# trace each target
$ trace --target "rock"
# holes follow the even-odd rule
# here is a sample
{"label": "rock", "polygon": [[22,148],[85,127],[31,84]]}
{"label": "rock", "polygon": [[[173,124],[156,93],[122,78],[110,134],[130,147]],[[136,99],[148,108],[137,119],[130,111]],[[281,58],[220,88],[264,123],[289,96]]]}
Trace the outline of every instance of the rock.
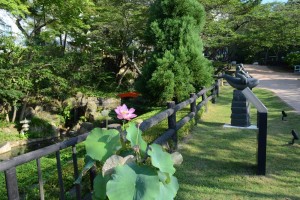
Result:
{"label": "rock", "polygon": [[83,98],[84,94],[83,96],[83,93],[79,92],[77,92],[76,97],[75,95],[76,99],[80,99]]}
{"label": "rock", "polygon": [[59,101],[54,99],[54,100],[51,101],[44,106],[44,110],[48,112],[56,112],[56,113],[60,111],[62,107],[62,103]]}
{"label": "rock", "polygon": [[11,147],[10,142],[6,142],[1,144],[0,145],[0,154],[1,154],[11,151]]}
{"label": "rock", "polygon": [[87,98],[88,102],[95,102],[97,106],[101,105],[98,103],[100,103],[98,98],[96,97],[89,97]]}
{"label": "rock", "polygon": [[78,129],[77,134],[83,134],[90,131],[94,128],[94,125],[92,123],[88,122],[83,122],[80,126],[79,131]]}
{"label": "rock", "polygon": [[100,113],[96,112],[92,113],[90,113],[88,117],[88,121],[93,122],[100,118]]}
{"label": "rock", "polygon": [[25,116],[23,117],[30,118],[32,117],[35,116],[35,109],[34,111],[33,107],[27,107],[25,111]]}
{"label": "rock", "polygon": [[80,128],[81,127],[79,123],[77,123],[72,129],[71,131],[78,132]]}
{"label": "rock", "polygon": [[171,155],[174,165],[180,165],[183,161],[183,157],[179,152],[175,152],[171,154]]}
{"label": "rock", "polygon": [[98,106],[97,106],[96,102],[92,101],[89,101],[87,104],[85,113],[85,117],[90,121],[92,122],[96,120],[96,119],[99,115],[98,111],[97,113]]}
{"label": "rock", "polygon": [[121,104],[121,99],[113,98],[109,98],[105,99],[101,99],[102,108],[103,107],[106,109],[114,109]]}
{"label": "rock", "polygon": [[71,106],[72,108],[77,106],[77,102],[76,98],[72,97],[70,98],[69,98],[64,101],[63,102],[62,106],[64,107]]}
{"label": "rock", "polygon": [[43,111],[43,107],[41,106],[36,106],[34,110],[36,114]]}
{"label": "rock", "polygon": [[86,112],[87,116],[86,114],[87,117],[89,113],[93,113],[97,112],[97,106],[96,102],[90,101],[88,102],[87,103],[86,108]]}

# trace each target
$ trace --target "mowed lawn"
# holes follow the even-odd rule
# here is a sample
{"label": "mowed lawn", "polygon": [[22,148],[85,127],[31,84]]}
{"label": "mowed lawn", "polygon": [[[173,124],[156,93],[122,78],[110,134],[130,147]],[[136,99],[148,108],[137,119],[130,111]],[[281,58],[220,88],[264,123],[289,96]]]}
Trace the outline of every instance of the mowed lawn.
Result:
{"label": "mowed lawn", "polygon": [[[298,141],[293,145],[287,145],[291,138],[291,130],[294,129],[300,134],[300,115],[295,113],[284,103],[271,92],[260,89],[253,89],[254,93],[258,96],[268,109],[268,127],[267,150],[267,176],[259,176],[255,175],[256,168],[257,130],[243,130],[239,129],[223,128],[223,125],[230,122],[232,91],[231,87],[226,86],[221,88],[220,96],[215,104],[209,106],[209,110],[203,116],[197,126],[193,128],[192,133],[186,141],[181,143],[179,151],[183,154],[184,160],[183,164],[177,167],[176,175],[180,184],[180,188],[176,200],[209,200],[207,199],[226,200],[253,200],[257,199],[261,200],[296,200],[300,199],[300,146]],[[256,109],[251,105],[251,120],[252,124],[256,124]],[[281,111],[284,110],[288,113],[287,121],[281,121]]]}

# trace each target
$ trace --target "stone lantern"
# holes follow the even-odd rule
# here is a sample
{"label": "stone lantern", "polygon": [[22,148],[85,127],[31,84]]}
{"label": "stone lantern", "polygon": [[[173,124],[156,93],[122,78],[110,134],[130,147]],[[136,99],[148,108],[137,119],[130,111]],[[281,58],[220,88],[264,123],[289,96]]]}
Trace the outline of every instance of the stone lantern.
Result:
{"label": "stone lantern", "polygon": [[32,120],[27,120],[26,118],[23,120],[19,122],[22,124],[22,128],[20,132],[24,137],[24,133],[28,131],[29,129],[29,124],[31,121]]}

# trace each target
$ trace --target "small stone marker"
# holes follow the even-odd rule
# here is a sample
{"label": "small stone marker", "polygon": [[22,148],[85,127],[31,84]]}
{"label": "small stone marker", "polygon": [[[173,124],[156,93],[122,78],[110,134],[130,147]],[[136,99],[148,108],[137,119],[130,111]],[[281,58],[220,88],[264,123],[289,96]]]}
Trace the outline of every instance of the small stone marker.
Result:
{"label": "small stone marker", "polygon": [[31,121],[32,120],[27,120],[26,118],[23,120],[19,122],[24,125],[22,125],[22,128],[20,132],[20,133],[23,137],[25,135],[23,134],[29,130],[29,124]]}

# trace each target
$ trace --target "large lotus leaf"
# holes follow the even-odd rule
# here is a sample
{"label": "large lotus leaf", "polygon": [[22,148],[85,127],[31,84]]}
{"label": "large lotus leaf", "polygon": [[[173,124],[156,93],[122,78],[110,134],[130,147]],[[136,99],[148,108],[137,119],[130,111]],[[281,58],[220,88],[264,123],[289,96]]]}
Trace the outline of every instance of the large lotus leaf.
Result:
{"label": "large lotus leaf", "polygon": [[108,181],[107,186],[107,195],[110,200],[121,200],[119,199],[126,200],[155,200],[157,194],[160,189],[159,180],[157,175],[148,174],[146,169],[144,174],[137,174],[132,168],[127,165],[122,166],[117,166],[115,169],[115,173],[113,176],[113,180]]}
{"label": "large lotus leaf", "polygon": [[88,156],[85,158],[85,165],[81,173],[80,173],[78,178],[77,179],[74,183],[75,184],[80,184],[82,180],[82,177],[86,174],[88,170],[94,166],[95,162],[93,159]]}
{"label": "large lotus leaf", "polygon": [[151,158],[152,165],[156,167],[162,172],[168,173],[172,176],[175,172],[176,171],[174,167],[173,166],[173,161],[171,155],[163,150],[161,146],[157,144],[152,144],[149,149],[148,152],[148,154]]}
{"label": "large lotus leaf", "polygon": [[138,129],[134,123],[130,123],[128,128],[126,129],[127,135],[126,134],[126,139],[130,141],[131,145],[131,147],[138,146],[139,146],[140,150],[143,155],[145,155],[147,147],[147,143],[143,140],[142,135],[142,131]]}
{"label": "large lotus leaf", "polygon": [[159,175],[157,173],[157,169],[152,166],[146,165],[147,164],[143,165],[138,165],[135,163],[129,163],[128,166],[134,170],[136,174],[142,174],[151,176],[155,176]]}
{"label": "large lotus leaf", "polygon": [[102,175],[100,172],[95,178],[93,182],[93,187],[94,189],[92,199],[95,200],[105,200],[106,198],[106,185],[110,178],[110,176],[102,176]]}
{"label": "large lotus leaf", "polygon": [[92,159],[100,161],[104,161],[112,155],[116,153],[117,150],[121,148],[121,144],[120,140],[119,133],[117,130],[113,129],[108,130],[106,129],[94,128],[88,136],[85,142],[86,151],[88,156],[90,156]]}
{"label": "large lotus leaf", "polygon": [[160,172],[162,171],[157,171],[158,175],[160,181],[166,183],[170,181],[170,177],[168,173]]}
{"label": "large lotus leaf", "polygon": [[166,183],[160,182],[160,190],[158,195],[157,196],[156,200],[173,200],[175,197],[179,188],[179,185],[176,177],[172,176],[171,175],[169,183]]}

